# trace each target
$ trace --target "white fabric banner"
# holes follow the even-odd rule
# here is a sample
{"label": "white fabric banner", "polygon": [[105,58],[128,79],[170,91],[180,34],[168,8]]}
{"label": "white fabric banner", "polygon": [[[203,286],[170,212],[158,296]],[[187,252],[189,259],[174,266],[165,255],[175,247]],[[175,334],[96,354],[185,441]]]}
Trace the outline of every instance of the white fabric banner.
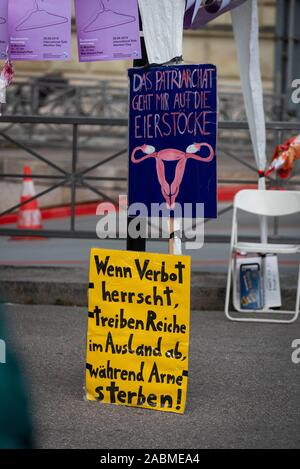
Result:
{"label": "white fabric banner", "polygon": [[[243,91],[246,111],[255,158],[258,171],[264,172],[266,165],[266,133],[265,118],[263,100],[263,91],[260,67],[259,40],[259,28],[257,0],[248,0],[237,9],[231,11],[233,27],[236,43],[238,59],[240,67],[241,82]],[[261,233],[261,242],[266,243],[267,239],[268,226],[266,217],[261,217],[260,223]],[[259,177],[258,189],[266,189],[265,177]]]}
{"label": "white fabric banner", "polygon": [[[241,83],[244,96],[246,111],[255,158],[258,170],[264,172],[266,165],[266,137],[265,118],[263,102],[263,91],[260,68],[259,45],[259,30],[257,0],[248,0],[238,8],[231,11],[233,27],[236,43],[238,59],[240,67]],[[265,178],[260,178],[259,187],[265,189]]]}
{"label": "white fabric banner", "polygon": [[182,56],[183,24],[186,2],[185,0],[139,0],[139,6],[142,18],[144,35],[149,63],[156,63],[161,64],[167,62],[175,57]]}

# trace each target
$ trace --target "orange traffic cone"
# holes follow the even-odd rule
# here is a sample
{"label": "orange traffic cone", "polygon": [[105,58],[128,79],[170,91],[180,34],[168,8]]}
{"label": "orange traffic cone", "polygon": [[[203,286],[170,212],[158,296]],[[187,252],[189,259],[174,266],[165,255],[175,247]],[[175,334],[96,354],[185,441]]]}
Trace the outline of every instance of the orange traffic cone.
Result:
{"label": "orange traffic cone", "polygon": [[[25,203],[28,199],[29,200],[36,195],[35,192],[34,183],[31,177],[31,169],[27,164],[24,168],[24,176],[22,185],[20,203],[24,203],[19,209],[18,218],[18,229],[23,230],[27,229],[30,230],[42,230],[42,219],[41,212],[39,208],[37,199]],[[35,240],[39,237],[20,236],[16,236],[10,239],[15,240]]]}

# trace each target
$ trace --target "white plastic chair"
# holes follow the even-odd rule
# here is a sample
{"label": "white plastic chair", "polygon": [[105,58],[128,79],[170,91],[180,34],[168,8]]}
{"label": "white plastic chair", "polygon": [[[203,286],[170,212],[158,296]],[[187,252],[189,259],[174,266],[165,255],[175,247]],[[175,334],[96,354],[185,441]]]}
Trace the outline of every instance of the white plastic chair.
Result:
{"label": "white plastic chair", "polygon": [[[225,313],[228,319],[235,321],[275,323],[293,323],[298,317],[299,313],[300,291],[300,245],[257,243],[238,242],[238,219],[237,214],[239,210],[260,216],[275,216],[277,217],[299,213],[300,215],[300,192],[294,191],[251,190],[242,190],[235,195],[234,202],[230,250],[225,305]],[[235,261],[237,252],[268,254],[266,253],[279,254],[288,254],[299,255],[299,266],[298,283],[296,301],[296,306],[294,311],[276,310],[264,308],[257,310],[239,309],[235,304],[236,316],[231,316],[233,311],[229,311],[231,287],[231,281],[236,282]],[[291,316],[286,319],[280,318],[276,318],[277,314]],[[274,317],[258,317],[256,316],[261,315],[266,315],[270,314]],[[252,316],[255,312],[255,317]]]}

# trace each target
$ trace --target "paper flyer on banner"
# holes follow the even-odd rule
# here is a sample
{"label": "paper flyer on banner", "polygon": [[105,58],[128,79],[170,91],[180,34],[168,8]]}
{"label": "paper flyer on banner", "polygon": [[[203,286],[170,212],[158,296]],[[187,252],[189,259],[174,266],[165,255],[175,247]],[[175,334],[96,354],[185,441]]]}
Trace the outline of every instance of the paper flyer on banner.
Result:
{"label": "paper flyer on banner", "polygon": [[0,59],[6,59],[7,55],[8,37],[8,0],[0,0]]}
{"label": "paper flyer on banner", "polygon": [[9,0],[9,31],[11,60],[71,60],[71,10],[72,4],[71,0]]}
{"label": "paper flyer on banner", "polygon": [[86,395],[88,400],[95,400],[102,403],[131,406],[178,413],[184,413],[185,408],[188,376],[188,365],[190,318],[190,257],[162,254],[96,249],[91,249],[90,265],[86,377]]}
{"label": "paper flyer on banner", "polygon": [[141,48],[139,28],[139,20],[137,0],[127,0],[125,3],[118,0],[75,0],[76,21],[79,58],[80,62],[118,60],[132,60],[141,58]]}

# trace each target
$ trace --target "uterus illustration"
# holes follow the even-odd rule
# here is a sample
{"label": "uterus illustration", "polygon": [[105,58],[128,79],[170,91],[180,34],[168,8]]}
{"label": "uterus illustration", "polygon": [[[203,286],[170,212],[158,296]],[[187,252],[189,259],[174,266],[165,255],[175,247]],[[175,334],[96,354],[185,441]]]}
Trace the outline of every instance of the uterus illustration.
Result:
{"label": "uterus illustration", "polygon": [[[207,143],[195,143],[188,146],[185,152],[180,150],[171,148],[163,149],[157,152],[153,146],[145,144],[137,147],[132,151],[131,158],[132,163],[137,164],[141,163],[147,159],[154,158],[156,163],[156,171],[162,194],[166,202],[167,208],[172,209],[175,207],[176,200],[179,193],[185,170],[188,159],[193,159],[205,163],[210,163],[214,159],[215,153],[213,147]],[[165,163],[177,161],[174,179],[170,184],[166,179],[165,170]],[[209,152],[208,156],[201,156],[196,154],[205,148]],[[143,152],[145,155],[138,158],[136,156],[138,152]]]}

